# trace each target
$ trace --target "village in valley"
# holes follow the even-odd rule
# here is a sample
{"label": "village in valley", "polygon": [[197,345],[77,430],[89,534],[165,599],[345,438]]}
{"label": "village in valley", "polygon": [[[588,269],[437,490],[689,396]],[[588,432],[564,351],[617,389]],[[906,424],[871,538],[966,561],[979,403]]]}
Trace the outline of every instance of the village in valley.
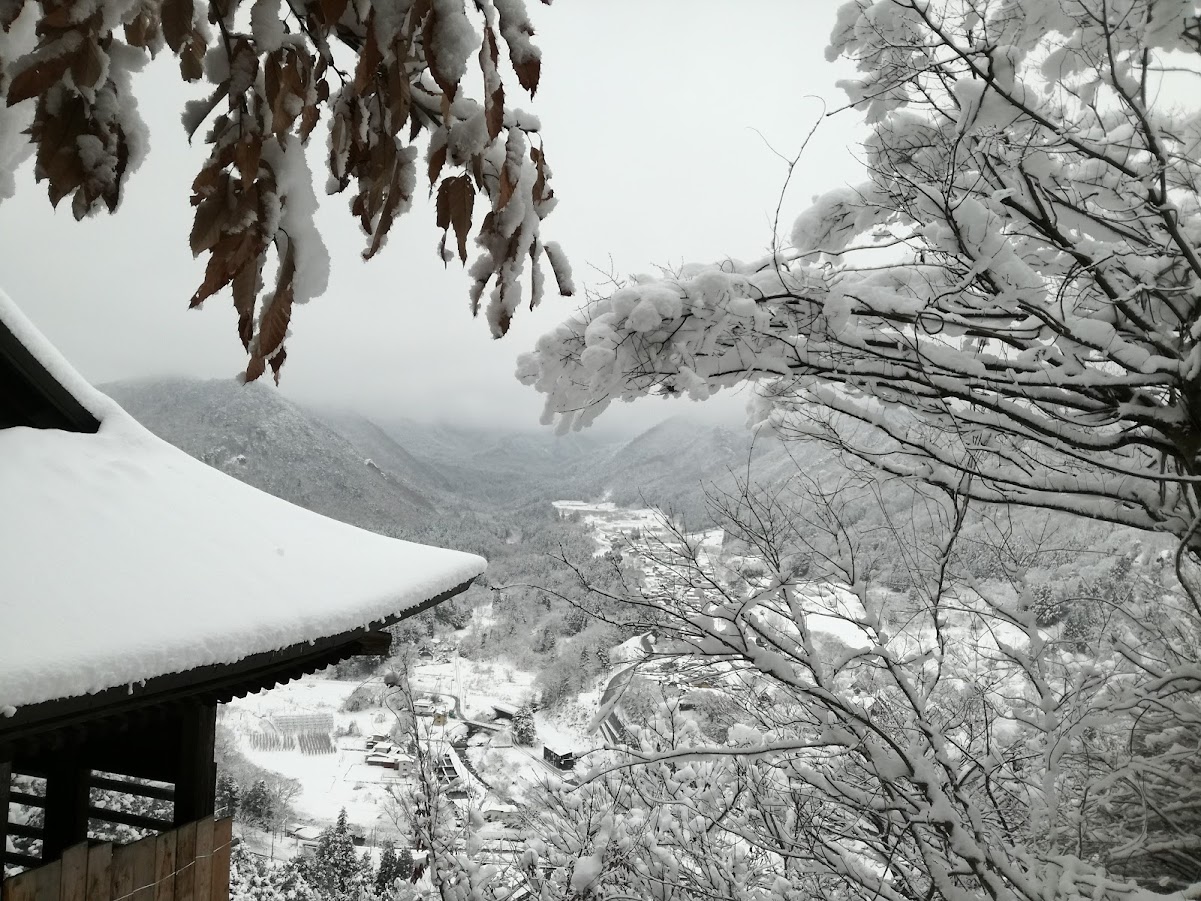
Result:
{"label": "village in valley", "polygon": [[[356,845],[375,850],[412,845],[406,808],[417,797],[417,753],[426,755],[440,791],[453,808],[460,827],[476,814],[481,825],[475,839],[500,856],[517,853],[529,792],[551,784],[575,785],[629,738],[617,711],[593,722],[605,696],[617,694],[635,670],[682,697],[695,687],[710,687],[707,677],[696,677],[696,686],[654,660],[654,635],[638,634],[607,651],[611,669],[597,676],[592,687],[551,710],[538,709],[533,674],[492,662],[476,662],[461,656],[453,633],[433,636],[410,650],[407,689],[388,684],[388,665],[361,679],[340,679],[320,673],[230,702],[219,710],[218,727],[228,731],[239,753],[260,769],[299,786],[270,822],[239,822],[235,831],[251,854],[280,861],[315,852],[319,836],[344,812]],[[612,502],[558,501],[553,505],[560,516],[576,515],[594,539],[597,556],[625,550],[648,585],[657,588],[666,574],[660,564],[636,553],[640,541],[670,539],[663,513],[651,508],[623,508]],[[721,543],[720,529],[695,535],[717,559]],[[488,621],[491,612],[486,604],[474,610],[472,629]]]}
{"label": "village in valley", "polygon": [[[584,782],[631,740],[622,702],[634,682],[671,705],[681,719],[704,719],[708,708],[729,693],[770,698],[764,679],[744,669],[706,662],[683,668],[675,654],[656,654],[657,635],[649,630],[632,636],[606,652],[609,668],[596,676],[590,687],[548,709],[539,709],[534,673],[464,657],[455,645],[455,633],[433,636],[410,650],[406,688],[390,680],[387,662],[367,677],[346,680],[319,673],[230,703],[221,709],[218,724],[234,737],[239,752],[262,770],[294,782],[298,789],[270,822],[240,822],[235,830],[249,853],[275,862],[315,853],[321,834],[344,814],[355,842],[374,859],[387,847],[408,848],[418,862],[428,851],[414,845],[409,812],[420,794],[418,754],[425,755],[439,793],[454,812],[458,848],[471,845],[490,859],[512,863],[522,852],[521,836],[539,791]],[[660,509],[623,507],[611,501],[555,501],[559,517],[575,517],[593,537],[596,557],[621,553],[628,570],[649,595],[673,589],[681,574],[667,557],[680,552],[708,572],[740,577],[751,591],[761,582],[762,562],[747,552],[724,553],[722,529],[682,533]],[[816,592],[810,615],[813,628],[838,649],[863,645],[845,594]],[[475,609],[468,631],[489,622],[491,611],[486,603]]]}

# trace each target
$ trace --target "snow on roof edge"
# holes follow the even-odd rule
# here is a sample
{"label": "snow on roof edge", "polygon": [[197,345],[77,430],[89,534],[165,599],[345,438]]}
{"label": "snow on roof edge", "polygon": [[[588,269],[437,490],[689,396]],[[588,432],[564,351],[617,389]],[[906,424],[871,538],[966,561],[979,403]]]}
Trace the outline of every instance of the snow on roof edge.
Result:
{"label": "snow on roof edge", "polygon": [[7,537],[0,545],[0,714],[34,703],[93,693],[207,665],[235,663],[245,657],[335,635],[401,614],[480,575],[487,565],[479,556],[392,539],[329,519],[262,492],[201,463],[148,431],[80,375],[1,290],[0,321],[74,398],[101,422],[96,435],[17,427],[0,431],[0,529]]}

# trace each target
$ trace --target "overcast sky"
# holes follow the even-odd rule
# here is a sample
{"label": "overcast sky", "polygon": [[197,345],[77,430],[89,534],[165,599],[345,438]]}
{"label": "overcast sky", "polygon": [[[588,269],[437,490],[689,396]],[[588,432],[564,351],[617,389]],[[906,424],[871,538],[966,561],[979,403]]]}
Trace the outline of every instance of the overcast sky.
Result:
{"label": "overcast sky", "polygon": [[[834,82],[850,69],[825,63],[824,50],[838,3],[821,0],[558,0],[552,8],[527,0],[544,55],[541,87],[535,100],[517,103],[539,114],[559,207],[544,224],[546,239],[559,240],[572,261],[578,285],[683,262],[759,256],[767,248],[786,167],[773,151],[793,155],[822,109],[817,95],[833,110],[844,101]],[[18,175],[18,195],[0,205],[0,285],[92,382],[169,373],[232,379],[245,363],[228,292],[210,300],[201,312],[186,309],[202,271],[187,247],[190,183],[206,153],[202,144],[189,148],[178,120],[182,102],[203,88],[183,86],[170,62],[161,60],[142,77],[140,103],[151,130],[151,155],[129,182],[120,212],[75,224],[67,202],[54,214],[28,163]],[[505,340],[491,340],[484,320],[471,320],[466,297],[469,280],[457,262],[444,269],[434,250],[439,237],[430,208],[420,203],[394,227],[387,249],[369,264],[360,260],[361,236],[341,196],[323,197],[320,224],[333,258],[329,292],[294,313],[281,390],[297,400],[353,407],[367,413],[536,427],[542,399],[513,379],[514,359],[580,301],[551,294],[536,313],[522,310]],[[782,231],[813,195],[863,178],[855,156],[864,131],[857,113],[847,111],[822,122],[785,196]],[[612,408],[602,420],[613,426],[640,427],[669,415],[700,411],[691,402],[648,399]],[[734,417],[746,398],[705,403],[706,414]],[[324,122],[313,138],[324,145]],[[519,92],[511,75],[510,103]]]}

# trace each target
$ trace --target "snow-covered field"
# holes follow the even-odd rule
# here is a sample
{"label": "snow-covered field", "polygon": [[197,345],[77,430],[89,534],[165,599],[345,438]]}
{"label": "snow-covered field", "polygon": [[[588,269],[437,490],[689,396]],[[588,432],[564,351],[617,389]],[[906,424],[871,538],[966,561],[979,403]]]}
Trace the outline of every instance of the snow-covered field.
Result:
{"label": "snow-covered field", "polygon": [[345,731],[353,721],[360,735],[389,731],[395,716],[380,708],[353,713],[341,711],[342,703],[360,683],[312,676],[231,702],[223,707],[222,721],[239,738],[239,750],[256,765],[300,782],[302,791],[291,802],[301,822],[325,825],[333,822],[342,808],[346,808],[349,820],[367,830],[395,831],[395,824],[385,811],[390,799],[389,788],[404,788],[395,771],[366,765],[363,738],[341,737],[336,740],[337,750],[331,754],[306,754],[298,750],[259,750],[250,746],[249,735],[263,729],[263,722],[271,717],[302,713],[333,713],[336,731]]}

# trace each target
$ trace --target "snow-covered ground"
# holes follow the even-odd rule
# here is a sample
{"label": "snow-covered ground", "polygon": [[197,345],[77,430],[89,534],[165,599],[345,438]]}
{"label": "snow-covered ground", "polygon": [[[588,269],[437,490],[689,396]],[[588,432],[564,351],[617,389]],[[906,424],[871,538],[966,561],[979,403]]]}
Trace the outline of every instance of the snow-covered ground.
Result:
{"label": "snow-covered ground", "polygon": [[[237,737],[239,750],[256,765],[301,782],[301,791],[291,802],[298,822],[324,826],[333,822],[342,808],[347,809],[348,819],[366,833],[391,838],[397,834],[393,797],[408,790],[408,780],[391,769],[367,765],[363,735],[389,731],[396,722],[395,714],[379,706],[352,713],[341,709],[349,695],[364,682],[335,680],[316,675],[234,701],[222,708],[221,721]],[[574,714],[536,715],[539,743],[530,748],[486,748],[487,734],[481,733],[473,741],[467,758],[486,780],[497,782],[497,794],[473,798],[479,807],[500,804],[509,798],[521,801],[530,785],[543,782],[556,772],[542,762],[542,740],[584,752],[598,746],[598,739],[585,732],[590,710],[574,709]],[[490,722],[498,716],[492,705],[520,706],[529,697],[536,674],[495,663],[482,663],[456,658],[416,666],[412,683],[417,692],[459,697],[464,717]],[[335,753],[306,754],[297,749],[262,750],[252,746],[251,735],[269,730],[273,718],[301,714],[331,714],[336,733],[357,732],[337,737]],[[580,699],[595,706],[595,692]],[[451,710],[452,700],[446,696],[439,705]]]}
{"label": "snow-covered ground", "polygon": [[395,831],[395,824],[385,811],[391,799],[390,790],[403,790],[404,783],[395,770],[365,765],[366,752],[362,737],[344,736],[336,739],[337,750],[330,754],[307,754],[297,750],[260,750],[251,746],[250,734],[262,731],[271,717],[302,713],[332,713],[336,732],[346,731],[353,722],[360,736],[390,730],[396,716],[380,707],[353,713],[341,711],[344,701],[361,683],[312,676],[231,702],[223,707],[221,722],[239,739],[239,750],[256,765],[300,782],[301,791],[291,802],[299,820],[321,825],[332,823],[344,807],[350,821],[366,830]]}

